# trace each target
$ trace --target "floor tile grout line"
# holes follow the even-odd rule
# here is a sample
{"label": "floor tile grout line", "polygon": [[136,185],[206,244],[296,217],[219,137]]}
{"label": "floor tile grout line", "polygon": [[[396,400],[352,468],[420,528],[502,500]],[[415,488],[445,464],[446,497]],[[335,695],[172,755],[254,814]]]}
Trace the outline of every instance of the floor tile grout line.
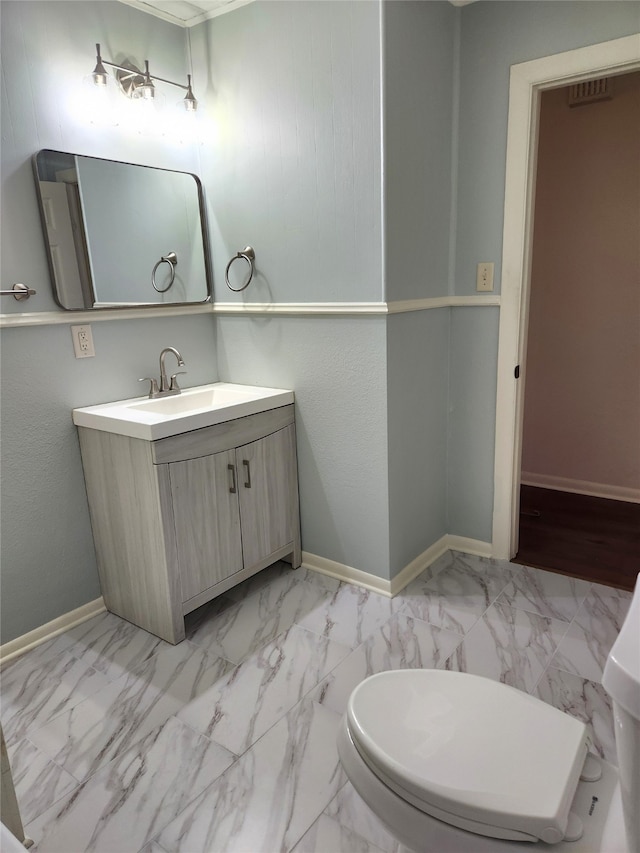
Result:
{"label": "floor tile grout line", "polygon": [[59,762],[47,753],[39,746],[32,741],[28,736],[23,739],[28,742],[31,746],[37,750],[50,762],[73,778],[79,787],[84,782],[81,780]]}
{"label": "floor tile grout line", "polygon": [[[5,739],[8,747],[12,747],[24,738],[28,738],[34,733],[70,711],[78,707],[88,700],[92,698],[95,694],[109,685],[100,685],[92,693],[80,700],[76,704],[65,707],[41,724],[37,726],[29,726],[17,739],[12,736],[10,732],[5,733]],[[92,666],[88,665],[86,674],[91,670],[98,675],[103,675]],[[71,666],[80,661],[76,658],[72,658],[71,662]]]}
{"label": "floor tile grout line", "polygon": [[[291,628],[295,624],[300,624],[294,620],[289,627],[284,629],[277,634],[267,638],[263,643],[261,640],[261,644],[251,649],[243,659],[236,664],[232,661],[229,661],[235,666],[239,666],[252,655],[263,648],[267,645],[272,642],[280,636]],[[262,593],[269,586],[280,578],[277,578],[271,581],[259,590],[240,600],[234,603],[231,607],[237,607],[237,609],[247,601],[252,598],[258,593]],[[295,581],[295,584],[302,584],[306,585],[310,589],[317,589],[318,585],[308,581],[306,578],[302,578]],[[198,644],[192,637],[187,638],[192,645],[195,645],[202,649],[206,650],[206,646]],[[337,590],[332,590],[326,587],[324,591],[333,593],[334,595]],[[220,612],[225,612],[232,608],[230,607]],[[317,636],[323,636],[317,634],[317,632],[315,632]],[[229,660],[228,657],[224,659]]]}
{"label": "floor tile grout line", "polygon": [[[71,657],[69,668],[78,663],[86,665],[86,671],[85,675],[92,671],[96,674],[105,678],[108,683],[96,687],[94,691],[86,696],[77,703],[69,705],[37,727],[32,727],[26,730],[23,737],[27,737],[52,722],[59,717],[79,707],[87,701],[93,698],[100,691],[116,683],[121,679],[133,675],[136,668],[146,665],[165,649],[165,646],[159,645],[153,653],[137,664],[133,669],[124,671],[115,677],[108,675],[106,671],[100,669],[94,665],[100,657],[99,653],[92,663],[85,662],[83,659],[87,654],[75,654],[78,641],[72,641],[68,649],[63,649],[64,653],[70,652]],[[99,620],[104,618],[104,612],[96,615],[93,619]],[[137,631],[141,631],[150,636],[155,636],[136,626]],[[47,663],[42,663],[37,669],[45,668]],[[50,641],[53,642],[59,638],[55,637]],[[88,620],[83,625],[87,624],[93,620]],[[68,772],[71,772],[62,767]],[[167,645],[171,648],[170,644]]]}
{"label": "floor tile grout line", "polygon": [[[520,607],[503,601],[500,605],[512,610],[525,613],[529,615],[537,616],[543,619],[552,621],[566,625],[566,628],[562,635],[562,639],[575,619],[575,615],[569,621],[558,616],[551,616],[545,613],[542,613],[533,609],[528,609],[524,607]],[[495,605],[499,601],[496,599],[491,606]],[[489,607],[483,616],[488,612]]]}
{"label": "floor tile grout line", "polygon": [[294,850],[299,843],[323,816],[330,820],[334,821],[339,826],[349,831],[351,834],[376,850],[380,850],[379,847],[356,831],[351,827],[343,823],[336,817],[327,813],[329,806],[336,800],[339,795],[349,783],[348,778],[324,809],[301,834],[287,849],[287,853]]}
{"label": "floor tile grout line", "polygon": [[[134,671],[130,670],[121,674],[118,678],[103,685],[87,696],[76,704],[70,706],[65,708],[58,713],[48,719],[40,725],[36,727],[32,727],[25,731],[23,738],[28,738],[32,735],[66,714],[74,712],[87,702],[95,700],[95,695],[102,690],[107,689],[116,684],[121,679],[130,678],[132,675],[135,679]],[[34,743],[32,744],[46,757],[66,772],[70,774],[73,778],[78,779],[76,775],[72,773],[69,769],[59,762],[48,752],[44,748]],[[204,649],[196,646],[198,651],[204,654],[208,657],[219,661],[223,661],[230,664],[232,669],[235,665],[220,656],[213,656]],[[140,739],[136,739],[135,741],[117,752],[114,758],[116,758],[128,750],[132,746],[138,743]],[[103,767],[110,763],[111,759],[109,762],[96,768],[90,775],[78,781],[80,785],[97,772]],[[141,667],[146,665],[156,657],[156,654],[150,656],[137,666]],[[158,689],[158,693],[164,697],[165,691]],[[148,682],[145,689],[151,686]],[[195,646],[192,642],[189,645]],[[98,670],[94,670],[100,674]],[[174,646],[169,648],[176,648]]]}
{"label": "floor tile grout line", "polygon": [[[181,725],[187,728],[199,737],[202,737],[210,743],[224,750],[235,757],[231,764],[227,767],[197,794],[172,818],[158,830],[152,838],[147,838],[139,849],[141,852],[149,844],[156,840],[156,836],[160,835],[172,821],[177,819],[182,813],[187,808],[222,777],[227,771],[231,769],[244,754],[238,755],[232,750],[199,731],[192,726],[180,719],[175,714],[171,714],[165,721],[152,729],[144,736],[121,751],[109,761],[99,767],[96,768],[94,772],[78,783],[74,789],[64,794],[48,806],[44,811],[46,811],[60,801],[69,797],[77,795],[79,789],[86,787],[89,783],[97,774],[107,770],[107,768],[115,762],[120,760],[129,752],[135,749],[139,745],[141,741],[160,731],[171,719],[175,720]],[[43,812],[41,814],[31,819],[29,823],[36,822]],[[75,779],[77,778],[67,770],[65,771]],[[156,842],[161,847],[163,846]]]}
{"label": "floor tile grout line", "polygon": [[[210,782],[198,793],[191,798],[180,811],[166,822],[161,828],[154,832],[153,836],[146,839],[137,852],[140,853],[151,843],[155,843],[164,851],[165,849],[158,840],[159,837],[169,825],[178,819],[195,801],[204,796],[207,791],[214,785],[218,783],[221,778],[237,764],[244,754],[239,755],[210,737],[196,730],[193,726],[174,715],[170,719],[174,719],[198,736],[203,738],[212,744],[223,749],[227,752],[234,756],[234,760],[216,777]],[[165,725],[169,720],[162,724]]]}
{"label": "floor tile grout line", "polygon": [[[409,602],[406,602],[397,613],[419,620],[433,627],[451,631],[453,633],[460,634],[464,639],[483,617],[491,605],[479,615],[476,618],[469,628],[465,632],[461,634],[453,628],[437,624],[426,619],[422,619],[413,615],[409,610],[410,607]],[[445,596],[438,595],[437,597],[441,598]],[[471,614],[473,611],[467,611]]]}
{"label": "floor tile grout line", "polygon": [[31,746],[37,750],[45,757],[47,761],[54,765],[54,766],[68,775],[76,782],[76,785],[71,789],[58,797],[43,808],[43,809],[29,818],[29,824],[36,820],[46,811],[54,806],[63,799],[75,793],[82,784],[81,781],[58,763],[51,758],[39,747],[34,744],[26,737],[22,739],[28,742]]}
{"label": "floor tile grout line", "polygon": [[[244,755],[256,746],[262,739],[267,734],[288,714],[292,713],[296,707],[307,701],[316,701],[310,698],[310,694],[340,666],[346,660],[373,637],[378,630],[383,630],[394,619],[401,615],[408,617],[417,622],[429,625],[430,627],[439,630],[447,631],[460,637],[461,643],[469,633],[486,614],[491,607],[501,598],[510,582],[510,580],[493,599],[489,605],[477,619],[466,633],[461,634],[454,630],[443,626],[434,624],[405,612],[407,607],[405,602],[396,612],[392,612],[385,620],[365,637],[356,645],[352,647],[348,644],[341,644],[349,649],[347,655],[339,661],[308,689],[290,708],[278,717],[276,721],[239,756],[223,744],[218,744],[218,742],[196,730],[187,723],[180,720],[181,724],[186,726],[200,736],[204,737],[212,743],[222,747],[230,754],[235,756],[231,765],[227,768],[208,785],[195,797],[189,802],[192,803],[197,797],[201,796],[229,770],[236,765],[237,761]],[[198,649],[204,653],[205,657],[209,657],[216,660],[223,660],[231,666],[228,672],[239,666],[258,650],[253,650],[241,663],[236,664],[221,656],[211,652],[204,646],[200,646],[189,639],[190,645]],[[537,613],[532,614],[544,619],[556,619],[556,621],[567,623],[563,634],[563,638],[575,620],[579,610],[585,603],[594,585],[592,583],[584,598],[573,617],[570,621],[559,619],[545,614]],[[323,634],[319,634],[311,629],[299,624],[299,621],[294,620],[288,628],[276,635],[259,648],[261,649],[291,629],[294,625],[315,636],[323,636],[326,640],[331,641],[331,637],[327,637]],[[536,690],[540,682],[552,667],[562,639],[556,644],[556,648],[531,691],[526,691],[531,693]],[[333,799],[333,797],[324,808],[309,824],[294,844],[288,845],[288,849],[295,846],[314,825],[326,811]],[[161,846],[157,839],[166,827],[155,832],[154,837],[146,840],[142,849],[153,842]],[[557,666],[555,668],[575,678],[579,678],[585,681],[590,681],[599,684],[592,679],[588,679]],[[78,786],[66,795],[71,796],[80,787],[87,784],[92,777],[96,774],[92,774],[85,779],[78,782]],[[43,753],[54,765],[59,767],[75,779],[76,777],[43,752]],[[316,584],[311,583],[305,578],[300,578],[295,581],[296,585],[301,582],[306,586],[312,586],[316,587]],[[515,611],[522,610],[530,615],[532,612],[508,604],[503,601],[503,606],[507,607]],[[145,664],[149,661],[163,650],[159,648],[155,653],[145,660]],[[99,772],[108,766],[112,762],[108,762],[100,768],[97,768],[95,772]],[[195,698],[185,703],[183,707],[187,707],[191,701],[195,701],[198,697],[193,697]],[[235,603],[241,604],[253,596],[248,596],[247,598]],[[121,752],[111,760],[116,761],[122,754]],[[127,750],[135,748],[135,744],[130,744],[127,748]],[[161,725],[155,728],[160,728],[166,724],[169,720],[165,720]],[[176,710],[168,719],[176,716],[178,712]],[[100,674],[105,675],[110,684],[112,683],[104,673],[97,670]],[[257,590],[256,594],[267,588],[267,584],[261,590]],[[336,590],[326,590],[335,595]],[[351,831],[353,831],[350,827],[343,824],[339,824],[344,826]],[[340,789],[341,792],[347,784],[346,782]],[[333,816],[327,816],[339,823]],[[183,808],[188,809],[190,804],[189,803]],[[28,736],[25,736],[24,740],[28,740]],[[182,809],[175,819],[182,813]],[[226,673],[220,677],[226,677]],[[456,654],[454,650],[451,654]],[[118,676],[116,681],[122,676]],[[59,798],[56,802],[63,798]]]}
{"label": "floor tile grout line", "polygon": [[[250,744],[240,753],[236,753],[228,747],[218,741],[213,737],[197,730],[191,725],[179,717],[180,722],[185,724],[193,731],[206,738],[211,742],[222,747],[240,759],[251,749],[286,716],[305,700],[309,698],[309,694],[320,686],[338,666],[339,666],[357,649],[364,643],[360,643],[356,648],[352,648],[345,657],[339,661],[316,682],[286,710],[254,741]],[[290,627],[275,637],[270,642],[274,642],[294,627],[299,628],[315,636],[322,636],[303,627],[294,622]],[[243,665],[252,656],[248,656],[242,663],[234,666],[234,670]],[[224,678],[228,677],[233,670],[230,670],[221,677]],[[262,650],[266,646],[262,646],[261,648],[256,650],[252,654]],[[191,701],[197,701],[198,697]],[[189,702],[184,708],[188,707]],[[332,640],[328,642],[337,642]]]}
{"label": "floor tile grout line", "polygon": [[[400,616],[411,619],[415,622],[419,622],[432,628],[454,634],[460,637],[461,641],[465,639],[471,628],[465,633],[462,633],[450,627],[439,625],[435,623],[406,611],[407,605],[406,603],[401,609],[394,614],[392,618]],[[472,627],[474,627],[478,620],[473,623]]]}
{"label": "floor tile grout line", "polygon": [[[172,648],[171,644],[159,637],[110,611],[105,611],[98,614],[75,628],[70,628],[68,634],[81,628],[87,633],[88,626],[93,622],[105,621],[105,619],[111,616],[121,620],[129,629],[133,630],[136,636],[142,634],[150,638],[155,644],[154,651],[136,665],[143,665],[167,648]],[[108,666],[106,670],[99,669],[95,666],[95,662],[103,658],[108,658],[107,656],[93,650],[89,645],[82,646],[81,640],[71,640],[71,649],[81,646],[86,650],[78,655],[74,655],[81,663],[89,650],[97,656],[94,663],[87,664],[95,669],[108,680],[111,682],[116,681],[125,673],[121,673],[115,676],[108,675]],[[126,672],[131,672],[131,670],[126,670]],[[113,642],[113,638],[109,642]]]}
{"label": "floor tile grout line", "polygon": [[[297,572],[298,569],[287,568],[276,577],[268,580],[266,583],[242,598],[234,602],[234,604],[241,604],[258,595],[264,592],[264,590],[290,573]],[[296,577],[292,578],[292,583],[302,583],[312,587],[317,587],[319,584],[313,582],[306,577]],[[328,588],[326,586],[327,591],[333,591]]]}
{"label": "floor tile grout line", "polygon": [[[234,766],[241,756],[236,755],[233,751],[204,734],[196,730],[173,713],[167,720],[155,727],[141,738],[116,755],[109,761],[97,768],[94,772],[78,783],[76,787],[59,798],[47,807],[45,811],[67,798],[76,795],[80,789],[85,787],[97,774],[107,770],[115,762],[121,760],[123,756],[137,747],[141,741],[160,731],[170,720],[175,719],[181,725],[218,747],[222,748],[235,757],[229,766],[190,800],[176,816],[172,818],[151,838],[146,839],[140,850],[155,840],[158,835],[175,819],[199,797],[214,784],[230,769]],[[35,822],[43,813],[31,819],[29,823]]]}
{"label": "floor tile grout line", "polygon": [[[129,750],[134,748],[143,740],[150,735],[163,727],[171,718],[176,717],[176,713],[172,713],[167,718],[145,734],[138,736],[134,736],[134,740],[127,744],[121,746],[109,761],[94,767],[84,778],[80,779],[70,770],[58,761],[45,747],[32,743],[44,756],[71,776],[78,782],[78,787],[83,786],[98,773],[110,765],[115,761],[120,760]],[[38,731],[60,716],[70,711],[74,711],[82,705],[84,701],[79,703],[71,708],[67,709],[49,720],[41,726],[32,731]],[[233,670],[228,669],[221,677],[224,677]],[[232,750],[224,747],[229,752],[235,755]],[[166,692],[162,691],[160,695],[164,696]],[[143,716],[145,716],[149,709],[148,707]],[[199,697],[195,697],[190,701],[194,701]],[[184,707],[191,703],[187,702]],[[221,657],[217,660],[224,660]],[[221,743],[216,745],[223,746]]]}
{"label": "floor tile grout line", "polygon": [[[277,725],[288,715],[301,705],[305,701],[315,701],[309,698],[308,694],[313,690],[319,686],[323,678],[301,697],[286,711],[261,735],[241,753],[237,754],[210,736],[199,732],[190,725],[179,719],[179,722],[184,724],[192,731],[216,745],[223,748],[227,751],[236,756],[236,759],[217,777],[189,802],[175,817],[168,821],[162,829],[157,832],[153,838],[147,839],[138,852],[142,851],[144,847],[157,839],[168,825],[179,818],[184,811],[214,785],[218,783],[222,777],[232,770],[238,762],[248,753]],[[293,846],[298,843],[323,812],[324,808],[312,821],[299,838],[298,838]],[[337,712],[331,712],[338,716]],[[326,804],[325,809],[328,807],[329,803]]]}
{"label": "floor tile grout line", "polygon": [[[330,815],[327,811],[332,803],[337,800],[341,793],[351,784],[348,778],[344,785],[339,790],[320,815],[325,815],[336,822],[340,826],[348,830],[352,833],[377,849],[381,849],[375,842],[357,832],[349,825],[341,821],[337,815]],[[372,812],[371,812],[386,832],[389,832],[377,816]],[[362,801],[366,808],[370,811],[368,805]],[[360,799],[359,795],[355,794]]]}
{"label": "floor tile grout line", "polygon": [[571,676],[582,679],[582,680],[597,684],[602,684],[602,674],[600,679],[595,679],[567,669],[555,661],[555,653],[546,669],[551,668]]}
{"label": "floor tile grout line", "polygon": [[[216,655],[212,654],[210,650],[208,650],[205,646],[201,646],[193,641],[194,640],[190,639],[186,641],[191,645],[201,650],[205,655],[215,659],[227,661],[232,667],[238,666],[250,657],[250,655],[243,659],[239,664],[235,664],[234,662],[227,659],[220,655]],[[467,631],[463,636],[466,637],[468,634],[475,626],[480,619],[482,619],[490,607],[494,605],[502,595],[504,591],[511,581],[508,581],[502,589],[494,599],[487,609],[477,619],[473,624]],[[151,660],[158,656],[164,649],[161,645],[157,650],[138,665],[138,668],[148,664]],[[110,683],[115,683],[119,680],[135,672],[135,668],[127,672],[122,673],[114,679],[110,679]],[[309,586],[315,586],[315,584],[311,583],[305,578],[295,579],[295,583],[302,583]],[[289,628],[284,631],[280,633],[282,634],[277,635],[263,644],[260,648],[262,648],[272,642],[287,631],[291,629]],[[294,624],[297,625],[305,630],[309,631],[317,636],[324,636],[324,634],[319,634],[316,632],[314,632],[304,626],[300,625],[299,622],[293,622],[291,628]],[[433,627],[436,627],[442,629],[443,627],[427,621],[428,620],[419,620],[425,622]],[[274,581],[270,581],[269,584],[265,584],[265,586],[260,590],[256,590],[252,595],[258,594],[264,590],[268,585]],[[94,666],[90,668],[92,668],[97,672],[103,675],[108,679],[108,676],[100,670]],[[74,708],[78,708],[86,699],[91,698],[91,696],[87,697],[76,705],[72,706]],[[403,604],[398,612],[402,612],[402,609],[407,610],[407,603]],[[247,598],[243,599],[236,604],[241,604],[245,601],[252,596],[247,596]],[[382,624],[387,624],[392,617],[397,614],[393,614]],[[279,578],[284,576],[284,572],[273,580],[278,580]],[[369,638],[367,637],[358,645],[361,645]],[[253,654],[260,649],[254,649],[251,654]],[[358,647],[358,646],[352,648],[352,653]],[[64,712],[72,709],[65,709],[65,711],[62,711],[61,714],[66,713]],[[81,660],[81,658],[75,657],[75,660]],[[95,691],[97,692],[103,688],[99,688]],[[523,609],[521,608],[511,608],[514,609]],[[310,690],[315,689],[313,686]],[[48,719],[47,724],[51,721]],[[555,618],[553,617],[545,617],[548,618]],[[445,569],[444,566],[441,571]],[[505,605],[510,607],[512,605]],[[36,731],[33,729],[29,731]],[[410,615],[409,613],[404,615]],[[542,613],[537,615],[543,615]],[[447,630],[453,630],[452,628]],[[337,667],[340,664],[336,664]],[[315,685],[316,688],[319,685]],[[594,585],[591,584],[590,587]],[[528,610],[524,612],[529,612]],[[569,624],[567,628],[568,631]],[[455,633],[459,632],[453,631]],[[331,674],[329,672],[327,675]],[[554,654],[555,657],[555,651]],[[67,768],[61,768],[66,769]]]}

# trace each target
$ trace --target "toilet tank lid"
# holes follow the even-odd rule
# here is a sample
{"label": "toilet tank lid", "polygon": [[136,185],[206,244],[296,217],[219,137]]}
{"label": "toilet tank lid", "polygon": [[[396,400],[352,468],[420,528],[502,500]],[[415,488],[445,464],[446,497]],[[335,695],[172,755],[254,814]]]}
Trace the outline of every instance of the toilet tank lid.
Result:
{"label": "toilet tank lid", "polygon": [[639,573],[630,607],[619,634],[611,650],[606,663],[603,676],[603,685],[611,697],[635,719],[640,720],[640,575]]}

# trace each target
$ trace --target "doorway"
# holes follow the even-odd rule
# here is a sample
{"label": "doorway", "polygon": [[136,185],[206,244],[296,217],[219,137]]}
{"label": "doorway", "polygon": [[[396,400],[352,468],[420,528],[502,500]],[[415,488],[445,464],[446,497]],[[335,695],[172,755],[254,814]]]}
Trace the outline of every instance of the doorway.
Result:
{"label": "doorway", "polygon": [[518,552],[514,561],[632,589],[640,563],[640,331],[640,161],[637,154],[640,135],[640,71],[547,90],[541,94],[538,142],[524,399]]}
{"label": "doorway", "polygon": [[640,69],[640,39],[628,37],[512,66],[510,84],[503,242],[501,307],[498,360],[494,495],[493,552],[496,557],[512,559],[518,551],[521,467],[524,409],[524,376],[519,379],[518,365],[524,365],[527,346],[529,292],[533,237],[533,217],[538,129],[538,112],[542,93],[562,85],[603,76],[615,76]]}

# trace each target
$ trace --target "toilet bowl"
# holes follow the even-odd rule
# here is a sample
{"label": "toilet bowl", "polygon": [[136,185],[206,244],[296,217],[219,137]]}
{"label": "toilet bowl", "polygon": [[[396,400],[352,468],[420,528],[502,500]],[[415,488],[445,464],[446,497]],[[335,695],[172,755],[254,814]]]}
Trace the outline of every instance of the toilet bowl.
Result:
{"label": "toilet bowl", "polygon": [[393,835],[410,850],[428,853],[501,853],[552,848],[556,853],[634,853],[639,849],[637,805],[640,792],[640,596],[638,585],[631,608],[608,660],[603,683],[614,702],[619,769],[589,754],[589,735],[584,723],[529,695],[500,683],[470,674],[436,670],[394,670],[369,677],[352,692],[337,740],[342,766],[355,789]]}

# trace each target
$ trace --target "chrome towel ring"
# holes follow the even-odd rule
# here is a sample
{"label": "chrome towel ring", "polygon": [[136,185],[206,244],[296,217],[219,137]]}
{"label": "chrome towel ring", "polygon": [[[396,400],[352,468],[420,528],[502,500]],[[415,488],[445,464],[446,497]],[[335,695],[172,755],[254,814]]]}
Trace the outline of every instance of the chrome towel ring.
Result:
{"label": "chrome towel ring", "polygon": [[[233,256],[227,265],[225,273],[225,280],[228,288],[234,292],[240,292],[247,288],[251,281],[255,271],[255,252],[251,246],[247,246],[242,252],[238,252],[235,256]],[[237,288],[232,287],[229,280],[229,270],[234,261],[241,258],[243,259],[249,264],[249,275],[247,280],[241,287]]]}
{"label": "chrome towel ring", "polygon": [[[178,262],[177,256],[175,252],[171,252],[166,256],[162,256],[153,268],[152,275],[152,284],[155,290],[160,293],[164,293],[170,289],[174,282],[175,278],[176,267]],[[158,287],[155,279],[155,275],[158,268],[163,263],[167,263],[170,268],[170,275],[169,282],[166,287],[162,289]]]}

